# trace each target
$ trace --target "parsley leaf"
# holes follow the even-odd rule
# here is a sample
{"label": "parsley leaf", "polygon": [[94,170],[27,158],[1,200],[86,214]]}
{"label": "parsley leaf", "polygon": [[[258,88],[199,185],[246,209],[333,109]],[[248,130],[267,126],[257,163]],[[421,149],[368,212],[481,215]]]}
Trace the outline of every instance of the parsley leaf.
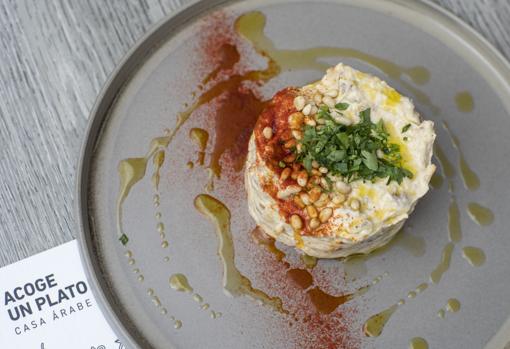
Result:
{"label": "parsley leaf", "polygon": [[128,243],[129,239],[126,234],[122,234],[119,239],[119,241],[123,244],[121,245],[125,245],[124,246]]}
{"label": "parsley leaf", "polygon": [[348,103],[339,103],[335,105],[335,108],[340,111],[344,111],[344,110],[348,109],[349,105]]}
{"label": "parsley leaf", "polygon": [[[360,179],[373,181],[377,178],[388,178],[388,183],[394,181],[401,183],[404,178],[412,178],[413,174],[402,166],[402,157],[399,145],[388,142],[389,135],[385,128],[382,120],[376,123],[370,120],[371,110],[366,109],[359,113],[360,122],[349,126],[336,123],[331,117],[328,107],[324,105],[319,108],[317,117],[326,121],[318,128],[306,125],[303,130],[303,138],[299,141],[301,145],[301,150],[297,155],[297,161],[301,162],[308,172],[312,172],[312,162],[316,161],[321,166],[325,167],[334,175],[340,175],[349,182]],[[337,110],[346,106],[336,105]],[[376,154],[380,154],[379,158]]]}
{"label": "parsley leaf", "polygon": [[408,124],[406,125],[402,128],[401,133],[404,133],[408,131],[411,126],[411,124]]}

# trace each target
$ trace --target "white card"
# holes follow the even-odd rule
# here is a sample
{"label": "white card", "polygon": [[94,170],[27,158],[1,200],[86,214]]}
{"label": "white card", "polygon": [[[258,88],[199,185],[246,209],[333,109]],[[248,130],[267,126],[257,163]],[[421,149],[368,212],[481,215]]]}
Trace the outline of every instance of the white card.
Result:
{"label": "white card", "polygon": [[89,287],[80,259],[77,241],[75,240],[0,269],[0,348],[18,349],[125,349],[122,345],[103,316]]}

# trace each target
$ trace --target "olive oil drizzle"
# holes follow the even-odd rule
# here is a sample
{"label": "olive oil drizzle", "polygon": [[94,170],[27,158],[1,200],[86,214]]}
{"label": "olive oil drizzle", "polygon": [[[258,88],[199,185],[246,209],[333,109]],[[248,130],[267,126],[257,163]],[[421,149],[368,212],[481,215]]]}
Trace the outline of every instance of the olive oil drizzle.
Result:
{"label": "olive oil drizzle", "polygon": [[197,144],[199,148],[198,153],[198,157],[197,161],[200,166],[204,165],[205,156],[205,152],[209,138],[209,134],[206,130],[199,128],[192,128],[189,133],[190,138]]}
{"label": "olive oil drizzle", "polygon": [[[266,247],[267,250],[274,255],[276,259],[280,262],[287,268],[286,273],[288,279],[297,287],[305,291],[311,303],[319,313],[325,314],[329,314],[336,310],[339,306],[343,305],[351,300],[364,294],[368,291],[370,286],[365,286],[358,289],[352,293],[348,293],[340,295],[333,295],[326,292],[318,286],[312,287],[315,283],[314,277],[308,269],[312,269],[316,266],[317,258],[305,255],[301,255],[301,260],[307,269],[295,268],[291,268],[289,263],[284,260],[285,254],[275,246],[275,239],[265,234],[260,228],[256,228],[251,232],[255,242]],[[382,280],[382,276],[378,276],[372,281],[373,286]]]}
{"label": "olive oil drizzle", "polygon": [[[206,303],[204,303],[204,299],[199,293],[194,293],[194,289],[190,284],[186,276],[180,273],[176,273],[171,275],[169,279],[169,284],[172,289],[176,291],[190,294],[192,299],[199,305],[202,310],[208,310],[210,306]],[[221,317],[222,313],[210,309],[210,318],[215,319]]]}
{"label": "olive oil drizzle", "polygon": [[476,223],[481,226],[488,226],[492,224],[494,220],[494,215],[492,211],[488,208],[479,204],[471,201],[468,205],[468,214],[471,219]]}
{"label": "olive oil drizzle", "polygon": [[462,254],[463,258],[467,260],[469,264],[475,267],[478,267],[484,264],[486,260],[486,256],[484,252],[479,248],[471,246],[467,246],[462,249]]}
{"label": "olive oil drizzle", "polygon": [[428,349],[429,347],[429,346],[426,340],[420,337],[414,337],[416,338],[412,338],[409,344],[409,349]]}
{"label": "olive oil drizzle", "polygon": [[378,69],[392,79],[399,81],[401,85],[412,93],[417,100],[426,105],[435,113],[438,113],[439,108],[433,104],[427,95],[401,77],[406,76],[414,83],[420,85],[424,84],[430,80],[430,73],[426,68],[421,66],[411,67],[402,67],[390,61],[350,48],[328,47],[317,47],[306,49],[293,50],[291,49],[278,49],[264,31],[266,23],[266,19],[263,13],[255,11],[241,15],[236,22],[236,28],[237,32],[250,42],[258,53],[262,55],[271,57],[282,70],[287,71],[291,70],[312,69],[322,71],[326,70],[330,66],[319,61],[320,58],[335,57],[340,57],[353,58],[364,62]]}
{"label": "olive oil drizzle", "polygon": [[474,101],[473,97],[470,92],[466,91],[458,92],[455,96],[455,101],[457,108],[460,112],[468,113],[473,111],[474,109]]}
{"label": "olive oil drizzle", "polygon": [[245,295],[257,300],[281,313],[288,313],[283,307],[282,302],[279,298],[270,296],[258,289],[252,287],[251,281],[239,271],[235,265],[235,254],[231,230],[230,229],[231,224],[230,221],[231,217],[230,212],[224,204],[212,196],[205,194],[200,194],[194,199],[195,208],[214,224],[218,239],[218,253],[223,265],[223,287],[226,294],[231,297],[236,297]]}
{"label": "olive oil drizzle", "polygon": [[459,300],[455,298],[451,298],[447,301],[446,305],[437,312],[438,317],[444,319],[447,312],[452,313],[457,313],[461,308],[461,304]]}
{"label": "olive oil drizzle", "polygon": [[477,190],[480,185],[480,181],[478,176],[471,168],[467,162],[463,153],[461,149],[459,140],[453,133],[448,125],[446,121],[443,121],[443,127],[448,134],[451,141],[452,145],[458,154],[460,171],[465,187],[471,191]]}

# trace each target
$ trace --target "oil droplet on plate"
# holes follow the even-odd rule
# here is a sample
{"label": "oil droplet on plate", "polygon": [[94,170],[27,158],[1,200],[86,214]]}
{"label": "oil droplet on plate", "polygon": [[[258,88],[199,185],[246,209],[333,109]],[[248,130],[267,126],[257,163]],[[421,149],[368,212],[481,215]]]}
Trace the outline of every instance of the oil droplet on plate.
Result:
{"label": "oil droplet on plate", "polygon": [[163,233],[165,230],[164,224],[160,222],[160,223],[157,224],[156,229],[159,233]]}
{"label": "oil droplet on plate", "polygon": [[475,267],[479,267],[485,263],[486,259],[485,253],[480,248],[469,246],[467,246],[462,249],[462,254],[463,258],[467,260],[469,264]]}
{"label": "oil droplet on plate", "polygon": [[182,326],[182,322],[179,320],[175,320],[174,324],[174,328],[176,329],[180,329]]}
{"label": "oil droplet on plate", "polygon": [[378,337],[382,332],[386,324],[398,307],[399,305],[395,304],[390,307],[377,314],[374,315],[367,320],[363,326],[363,330],[366,336],[371,337]]}
{"label": "oil droplet on plate", "polygon": [[481,226],[487,226],[492,224],[494,220],[494,214],[490,209],[477,203],[471,202],[468,205],[468,214],[471,219],[476,223]]}
{"label": "oil droplet on plate", "polygon": [[452,200],[449,207],[448,216],[448,224],[449,238],[450,242],[458,243],[462,238],[462,234],[460,220],[460,215],[459,211],[458,206],[455,200]]}
{"label": "oil droplet on plate", "polygon": [[428,284],[426,283],[422,283],[415,289],[416,293],[420,293],[424,291],[428,288]]}
{"label": "oil droplet on plate", "polygon": [[144,280],[144,276],[143,275],[139,275],[137,279],[139,282],[143,282]]}
{"label": "oil droplet on plate", "polygon": [[444,273],[449,269],[450,265],[451,258],[454,247],[454,243],[448,243],[444,248],[442,254],[440,263],[438,264],[434,270],[430,275],[430,279],[434,284],[438,284],[440,281]]}
{"label": "oil droplet on plate", "polygon": [[154,290],[150,288],[148,289],[147,290],[147,295],[149,296],[153,296],[154,294]]}
{"label": "oil droplet on plate", "polygon": [[189,293],[193,292],[193,288],[190,285],[185,275],[178,273],[180,274],[174,274],[169,278],[170,287],[175,290],[181,292],[189,292]]}
{"label": "oil droplet on plate", "polygon": [[168,312],[166,308],[162,308],[160,311],[160,312],[162,315],[166,315]]}
{"label": "oil droplet on plate", "polygon": [[161,243],[161,247],[164,248],[168,248],[169,244],[168,241],[164,240],[166,241],[162,241]]}
{"label": "oil droplet on plate", "polygon": [[199,165],[203,165],[204,163],[205,155],[205,151],[209,139],[209,135],[207,131],[203,129],[199,128],[192,128],[190,131],[189,135],[191,139],[195,141],[199,148],[198,156],[198,160],[197,161]]}
{"label": "oil droplet on plate", "polygon": [[312,303],[318,312],[325,314],[330,314],[335,310],[341,305],[355,298],[364,294],[368,291],[369,287],[367,286],[361,288],[355,292],[350,294],[346,294],[338,296],[331,295],[325,292],[321,289],[319,287],[315,287],[307,291],[307,293]]}
{"label": "oil droplet on plate", "polygon": [[442,170],[444,174],[447,178],[450,178],[454,176],[455,172],[453,165],[452,165],[441,146],[436,142],[434,145],[434,154],[438,160],[440,164]]}
{"label": "oil droplet on plate", "polygon": [[129,251],[126,251],[124,255],[128,258],[132,258],[133,255],[132,251],[128,250]]}
{"label": "oil droplet on plate", "polygon": [[194,301],[198,303],[202,303],[203,302],[203,298],[198,294],[194,294],[193,297],[192,297]]}
{"label": "oil droplet on plate", "polygon": [[439,189],[443,184],[444,180],[442,176],[436,172],[433,175],[430,182],[431,187],[435,189]]}
{"label": "oil droplet on plate", "polygon": [[474,100],[472,94],[467,91],[464,91],[457,93],[455,97],[455,102],[458,110],[462,112],[467,113],[473,111],[474,107]]}
{"label": "oil droplet on plate", "polygon": [[206,304],[203,304],[200,308],[203,310],[207,310],[210,306],[207,302]]}
{"label": "oil droplet on plate", "polygon": [[458,151],[459,159],[459,166],[464,185],[468,189],[472,191],[478,189],[480,185],[480,181],[478,175],[473,171],[469,165],[466,160],[463,152],[460,145],[459,139],[454,135],[447,122],[443,120],[443,127],[448,134],[450,138],[453,147]]}
{"label": "oil droplet on plate", "polygon": [[128,260],[128,264],[130,265],[134,265],[135,263],[135,259],[131,258]]}
{"label": "oil droplet on plate", "polygon": [[448,312],[455,313],[459,311],[461,306],[461,304],[457,299],[453,298],[452,298],[448,300],[446,305],[446,309]]}
{"label": "oil droplet on plate", "polygon": [[287,271],[287,275],[294,283],[294,284],[303,289],[307,289],[309,287],[313,284],[313,276],[307,270],[301,269],[290,269]]}
{"label": "oil droplet on plate", "polygon": [[437,313],[437,316],[442,319],[446,318],[445,317],[445,311],[444,309],[440,309]]}
{"label": "oil droplet on plate", "polygon": [[152,296],[151,299],[153,303],[156,307],[160,307],[161,306],[161,302],[159,298],[160,297],[154,296]]}
{"label": "oil droplet on plate", "polygon": [[310,256],[306,254],[302,254],[300,258],[307,268],[312,269],[317,265],[318,260],[316,257]]}
{"label": "oil droplet on plate", "polygon": [[163,259],[164,262],[169,262],[170,261],[170,257],[169,256],[165,256]]}
{"label": "oil droplet on plate", "polygon": [[412,338],[409,344],[409,349],[427,349],[429,348],[428,343],[426,340],[420,337],[414,337],[416,338]]}
{"label": "oil droplet on plate", "polygon": [[252,230],[251,235],[253,239],[256,243],[265,247],[269,252],[275,256],[278,261],[282,261],[285,257],[285,253],[276,247],[276,243],[275,239],[264,232],[261,228],[257,226],[256,228]]}

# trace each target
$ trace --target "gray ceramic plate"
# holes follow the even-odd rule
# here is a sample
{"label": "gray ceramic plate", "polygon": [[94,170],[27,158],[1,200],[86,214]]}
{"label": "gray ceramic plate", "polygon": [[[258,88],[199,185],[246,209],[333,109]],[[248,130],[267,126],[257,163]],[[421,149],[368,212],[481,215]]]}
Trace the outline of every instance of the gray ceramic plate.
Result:
{"label": "gray ceramic plate", "polygon": [[[133,49],[107,84],[93,112],[81,162],[78,195],[82,254],[93,289],[109,321],[129,348],[406,348],[414,337],[424,338],[431,348],[503,348],[506,342],[505,329],[499,330],[509,316],[510,261],[508,227],[510,223],[510,168],[508,159],[510,147],[510,67],[500,55],[466,25],[431,4],[408,0],[333,0],[313,1],[269,0],[223,1],[211,0],[198,3],[165,20]],[[287,69],[263,84],[243,83],[246,98],[269,97],[284,86],[305,84],[321,76],[320,67],[341,61],[383,78],[402,93],[413,98],[421,114],[436,122],[438,148],[436,161],[443,175],[435,178],[435,187],[419,204],[403,232],[389,247],[368,257],[346,261],[320,261],[312,271],[314,286],[331,295],[343,295],[370,284],[369,290],[324,315],[310,302],[310,295],[287,277],[287,266],[249,237],[254,225],[247,213],[240,171],[234,160],[242,158],[250,123],[245,120],[221,120],[212,115],[220,108],[240,102],[223,95],[197,110],[179,130],[166,151],[158,191],[150,181],[154,171],[153,156],[148,161],[146,174],[131,190],[122,204],[121,226],[130,239],[125,247],[118,241],[119,161],[146,156],[151,140],[174,128],[178,114],[221,79],[231,79],[235,72],[265,68],[266,62],[249,41],[239,37],[233,28],[235,19],[244,15],[244,30],[253,34],[266,18],[264,33],[276,46],[267,53],[278,56]],[[271,296],[281,298],[291,315],[283,314],[244,295],[232,298],[222,290],[223,266],[217,253],[218,241],[213,224],[194,208],[193,201],[209,181],[208,165],[216,153],[223,171],[211,194],[224,202],[231,210],[235,265],[258,289]],[[201,80],[219,64],[218,50],[227,42],[238,44],[242,59],[233,72],[228,69],[200,89]],[[205,166],[197,164],[197,145],[188,137],[189,129],[201,127],[211,134],[205,152]],[[362,329],[366,320],[387,309],[388,320],[378,337],[367,337]],[[169,286],[169,277],[179,272],[186,276],[194,292],[177,292]],[[292,268],[305,268],[296,252],[279,244]],[[227,129],[239,136],[223,145],[219,140]],[[424,283],[428,287],[415,295],[416,288]],[[423,348],[423,341],[414,340],[414,348]],[[446,121],[456,140],[442,126]],[[186,165],[189,160],[196,162],[192,170]],[[267,42],[258,40],[255,44],[269,47]],[[372,323],[371,333],[378,332],[376,324]],[[312,47],[323,47],[314,51],[301,51]],[[289,52],[295,61],[284,59]]]}

